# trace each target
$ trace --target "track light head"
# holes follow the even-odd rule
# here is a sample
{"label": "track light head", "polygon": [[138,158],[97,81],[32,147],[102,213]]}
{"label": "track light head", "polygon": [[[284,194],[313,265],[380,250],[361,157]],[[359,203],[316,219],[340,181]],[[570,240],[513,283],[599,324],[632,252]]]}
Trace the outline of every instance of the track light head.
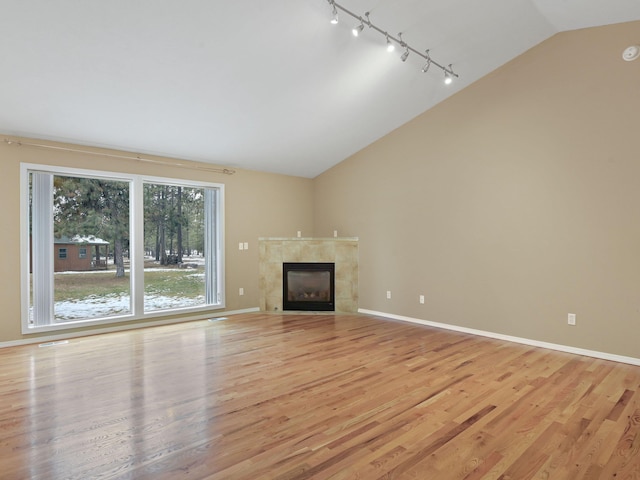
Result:
{"label": "track light head", "polygon": [[331,24],[335,25],[339,23],[338,16],[338,12],[336,7],[335,2],[331,1],[332,9],[332,16],[330,22]]}
{"label": "track light head", "polygon": [[423,66],[422,71],[423,73],[427,73],[429,69],[431,66],[432,61],[429,54],[429,49],[427,49],[424,56],[426,57],[427,61],[427,63]]}
{"label": "track light head", "polygon": [[360,25],[357,26],[352,29],[352,33],[354,37],[358,37],[361,32],[363,31],[364,27],[364,26],[362,19]]}
{"label": "track light head", "polygon": [[410,52],[409,51],[408,47],[406,47],[406,49],[404,53],[403,53],[401,57],[401,61],[405,62],[406,61],[408,57]]}
{"label": "track light head", "polygon": [[386,38],[386,48],[388,52],[392,52],[395,50],[395,46],[394,45],[391,41],[387,33]]}
{"label": "track light head", "polygon": [[453,81],[453,76],[451,68],[452,66],[450,63],[449,68],[450,69],[444,69],[445,79],[444,77],[444,82],[446,85],[450,85]]}

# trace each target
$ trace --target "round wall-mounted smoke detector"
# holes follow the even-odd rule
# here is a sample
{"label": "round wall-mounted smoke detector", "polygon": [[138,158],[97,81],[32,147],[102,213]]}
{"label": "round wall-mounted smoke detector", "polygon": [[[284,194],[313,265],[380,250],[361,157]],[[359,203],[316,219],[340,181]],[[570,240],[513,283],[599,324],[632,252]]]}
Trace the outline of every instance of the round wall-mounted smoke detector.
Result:
{"label": "round wall-mounted smoke detector", "polygon": [[633,45],[628,47],[624,50],[622,54],[622,58],[626,61],[632,61],[640,57],[640,46],[638,45]]}

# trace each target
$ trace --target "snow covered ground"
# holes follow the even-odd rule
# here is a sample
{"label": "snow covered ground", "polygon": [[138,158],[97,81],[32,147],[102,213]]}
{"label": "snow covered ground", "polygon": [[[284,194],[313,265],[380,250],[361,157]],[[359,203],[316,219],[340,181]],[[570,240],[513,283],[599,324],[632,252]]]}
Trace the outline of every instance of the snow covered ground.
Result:
{"label": "snow covered ground", "polygon": [[[79,300],[54,302],[54,314],[56,322],[61,322],[104,317],[127,314],[131,312],[130,295],[120,295],[115,294],[101,296],[95,295]],[[176,297],[160,295],[146,294],[144,300],[145,312],[175,308],[180,308],[204,305],[205,301],[204,295],[193,298]],[[65,275],[69,274],[78,275],[114,275],[113,271],[96,270],[83,272],[59,272],[54,275]],[[184,257],[184,263],[204,265],[204,257]],[[145,271],[162,272],[176,272],[175,268],[154,268],[145,269]],[[195,270],[189,276],[202,277],[204,283],[204,275],[202,271]],[[130,271],[126,270],[127,276]]]}
{"label": "snow covered ground", "polygon": [[[105,317],[130,313],[130,296],[109,295],[111,296],[91,296],[86,298],[81,301],[66,301],[56,302],[54,306],[54,310],[56,321],[61,322],[82,319]],[[196,306],[204,304],[204,296],[200,296],[195,298],[180,298],[157,295],[145,295],[145,311]]]}

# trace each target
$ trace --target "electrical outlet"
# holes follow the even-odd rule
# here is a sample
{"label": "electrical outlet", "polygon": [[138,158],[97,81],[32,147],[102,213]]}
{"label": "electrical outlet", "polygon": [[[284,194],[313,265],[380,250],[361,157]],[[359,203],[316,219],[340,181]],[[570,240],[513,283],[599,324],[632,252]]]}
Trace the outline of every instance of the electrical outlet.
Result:
{"label": "electrical outlet", "polygon": [[386,297],[387,299],[391,299],[391,291],[387,291],[386,293]]}
{"label": "electrical outlet", "polygon": [[576,314],[570,313],[568,315],[568,324],[571,325],[575,326],[576,324]]}
{"label": "electrical outlet", "polygon": [[248,242],[244,242],[244,250],[248,250],[249,249],[249,245]]}
{"label": "electrical outlet", "polygon": [[239,242],[239,249],[240,251],[244,250],[244,244],[243,242]]}
{"label": "electrical outlet", "polygon": [[425,297],[424,295],[420,295],[419,298],[419,302],[420,304],[424,304],[425,302]]}
{"label": "electrical outlet", "polygon": [[244,295],[244,288],[240,287],[239,290],[239,295],[242,296]]}

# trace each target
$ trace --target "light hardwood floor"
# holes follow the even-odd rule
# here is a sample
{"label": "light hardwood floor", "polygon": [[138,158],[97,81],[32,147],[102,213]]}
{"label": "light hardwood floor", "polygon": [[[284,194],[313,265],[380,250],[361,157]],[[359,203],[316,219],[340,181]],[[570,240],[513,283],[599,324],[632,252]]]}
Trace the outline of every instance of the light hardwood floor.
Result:
{"label": "light hardwood floor", "polygon": [[366,316],[244,314],[213,322],[204,321],[75,339],[66,344],[48,347],[28,346],[0,349],[0,479],[271,479],[558,479],[640,479],[640,367],[583,357]]}

